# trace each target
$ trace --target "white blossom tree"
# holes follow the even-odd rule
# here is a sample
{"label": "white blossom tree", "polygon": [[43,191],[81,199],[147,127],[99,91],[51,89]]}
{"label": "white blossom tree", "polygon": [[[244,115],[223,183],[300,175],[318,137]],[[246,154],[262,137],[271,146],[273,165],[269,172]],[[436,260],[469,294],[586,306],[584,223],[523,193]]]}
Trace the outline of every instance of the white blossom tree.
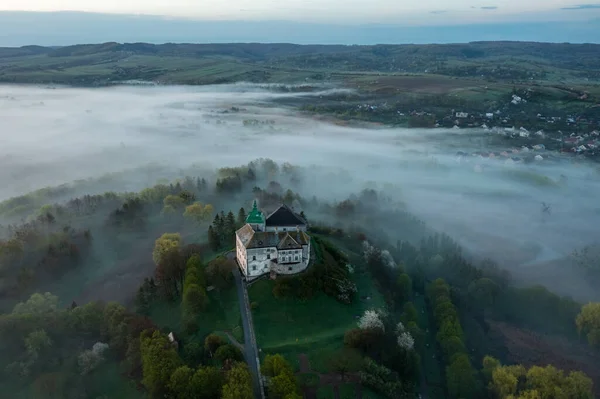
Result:
{"label": "white blossom tree", "polygon": [[402,322],[399,322],[396,327],[397,342],[399,347],[408,350],[412,350],[414,347],[414,339],[410,333],[405,328]]}
{"label": "white blossom tree", "polygon": [[366,310],[359,320],[358,325],[360,329],[378,329],[385,330],[384,324],[381,318],[379,313],[375,310]]}
{"label": "white blossom tree", "polygon": [[96,342],[93,346],[91,350],[87,350],[82,352],[78,357],[78,363],[81,369],[81,374],[83,375],[87,374],[92,371],[101,364],[104,360],[104,352],[109,348],[108,344],[100,342]]}

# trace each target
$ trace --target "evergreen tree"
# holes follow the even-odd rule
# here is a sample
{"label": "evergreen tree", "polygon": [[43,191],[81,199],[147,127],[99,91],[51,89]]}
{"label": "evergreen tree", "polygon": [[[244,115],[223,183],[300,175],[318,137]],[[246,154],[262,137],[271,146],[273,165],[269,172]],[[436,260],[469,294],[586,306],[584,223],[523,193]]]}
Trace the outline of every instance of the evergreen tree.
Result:
{"label": "evergreen tree", "polygon": [[242,206],[238,212],[237,220],[237,224],[238,228],[244,226],[246,222],[247,215],[245,210]]}
{"label": "evergreen tree", "polygon": [[226,218],[225,227],[226,240],[224,241],[228,242],[231,241],[233,236],[235,235],[236,225],[236,219],[232,211],[231,211],[227,214]]}
{"label": "evergreen tree", "polygon": [[226,220],[226,216],[222,210],[219,214],[219,220],[218,218],[219,223],[216,227],[221,243],[222,244],[227,241],[225,240],[227,232],[226,229],[226,225],[227,221]]}
{"label": "evergreen tree", "polygon": [[212,225],[208,227],[208,238],[209,244],[211,248],[213,251],[217,251],[220,247],[220,241],[219,236],[215,229],[214,229]]}
{"label": "evergreen tree", "polygon": [[302,212],[301,210],[300,215],[306,222],[307,220],[306,216],[305,214],[303,210]]}

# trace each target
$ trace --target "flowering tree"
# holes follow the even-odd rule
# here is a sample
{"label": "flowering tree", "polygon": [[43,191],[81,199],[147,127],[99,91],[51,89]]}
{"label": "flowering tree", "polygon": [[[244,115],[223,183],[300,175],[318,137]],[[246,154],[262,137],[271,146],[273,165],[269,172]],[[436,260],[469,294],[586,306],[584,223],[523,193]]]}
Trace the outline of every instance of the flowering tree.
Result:
{"label": "flowering tree", "polygon": [[399,322],[396,327],[396,331],[397,339],[398,346],[406,350],[412,350],[414,347],[414,339],[411,335],[405,328],[402,322]]}
{"label": "flowering tree", "polygon": [[81,353],[78,358],[78,363],[81,369],[81,374],[83,375],[87,374],[95,369],[99,365],[104,361],[104,352],[109,348],[108,344],[100,342],[96,342],[91,350],[87,350]]}
{"label": "flowering tree", "polygon": [[360,329],[379,329],[384,330],[384,324],[378,312],[374,310],[366,310],[359,320],[358,325]]}

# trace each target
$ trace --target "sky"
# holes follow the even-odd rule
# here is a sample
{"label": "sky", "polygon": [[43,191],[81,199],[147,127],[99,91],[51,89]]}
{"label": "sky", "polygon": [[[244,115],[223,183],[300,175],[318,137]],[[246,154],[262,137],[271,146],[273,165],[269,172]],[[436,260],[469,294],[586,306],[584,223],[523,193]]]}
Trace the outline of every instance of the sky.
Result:
{"label": "sky", "polygon": [[525,20],[539,21],[587,19],[600,16],[600,3],[585,3],[575,0],[455,0],[451,3],[445,0],[423,0],[410,2],[399,0],[236,0],[201,2],[197,0],[1,0],[0,10],[9,11],[76,11],[131,14],[144,14],[201,19],[222,20],[291,20],[301,22],[340,23],[345,24],[368,23],[436,24],[486,22],[501,22]]}

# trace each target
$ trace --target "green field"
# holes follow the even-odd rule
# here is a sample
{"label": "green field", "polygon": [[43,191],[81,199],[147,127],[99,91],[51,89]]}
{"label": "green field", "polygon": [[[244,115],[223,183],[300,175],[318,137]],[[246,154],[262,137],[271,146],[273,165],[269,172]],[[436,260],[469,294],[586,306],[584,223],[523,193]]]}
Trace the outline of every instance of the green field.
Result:
{"label": "green field", "polygon": [[[351,263],[355,266],[354,281],[359,289],[353,304],[345,305],[321,292],[311,299],[303,301],[292,298],[277,299],[272,294],[274,282],[270,280],[263,280],[255,283],[249,289],[250,301],[259,304],[253,311],[253,318],[258,347],[263,354],[272,353],[279,353],[285,356],[298,371],[298,355],[304,353],[309,357],[312,371],[327,372],[329,354],[343,347],[343,337],[346,330],[356,327],[357,319],[366,309],[381,308],[385,306],[382,295],[378,292],[370,276],[365,270],[360,256],[343,248],[342,250],[348,255]],[[368,300],[360,297],[371,297]]]}
{"label": "green field", "polygon": [[[206,309],[202,314],[199,321],[199,328],[195,335],[196,337],[201,338],[214,331],[227,331],[232,333],[238,340],[243,337],[237,293],[234,286],[220,292],[215,290],[208,293],[210,302]],[[180,333],[181,329],[181,307],[179,302],[174,303],[158,302],[151,307],[150,316],[153,321],[162,329],[168,329],[176,333]]]}

